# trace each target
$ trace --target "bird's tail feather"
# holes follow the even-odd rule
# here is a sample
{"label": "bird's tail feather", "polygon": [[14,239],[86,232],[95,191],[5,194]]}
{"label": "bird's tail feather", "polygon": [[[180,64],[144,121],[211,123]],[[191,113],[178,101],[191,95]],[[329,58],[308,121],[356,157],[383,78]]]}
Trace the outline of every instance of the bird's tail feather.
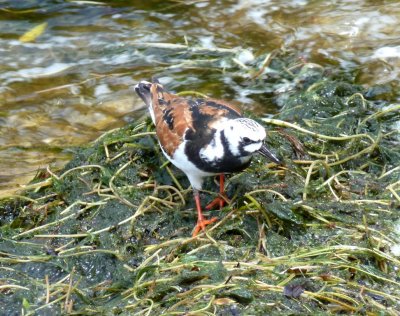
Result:
{"label": "bird's tail feather", "polygon": [[152,101],[153,103],[152,97],[151,88],[153,84],[154,83],[158,83],[158,79],[152,79],[153,83],[150,82],[146,81],[140,81],[135,87],[135,91],[138,95],[144,102],[148,108],[150,114],[152,119],[153,123],[155,123],[155,116]]}
{"label": "bird's tail feather", "polygon": [[134,87],[135,91],[138,95],[145,103],[148,107],[151,107],[151,94],[150,90],[152,83],[151,83],[147,81],[141,81]]}

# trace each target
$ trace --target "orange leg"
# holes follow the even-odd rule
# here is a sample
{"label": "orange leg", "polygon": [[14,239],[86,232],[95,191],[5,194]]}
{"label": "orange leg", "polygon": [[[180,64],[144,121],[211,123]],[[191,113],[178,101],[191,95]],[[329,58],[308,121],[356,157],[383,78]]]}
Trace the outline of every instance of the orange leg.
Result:
{"label": "orange leg", "polygon": [[198,217],[197,223],[194,229],[192,236],[194,237],[198,234],[200,230],[203,230],[204,231],[206,226],[215,222],[217,219],[216,217],[210,218],[212,219],[207,220],[202,213],[200,199],[200,195],[198,191],[196,191],[195,190],[194,195]]}
{"label": "orange leg", "polygon": [[224,174],[220,174],[219,176],[220,182],[220,189],[219,196],[215,198],[212,202],[207,205],[206,208],[208,210],[216,209],[219,205],[219,209],[222,209],[228,199],[225,192],[224,185]]}

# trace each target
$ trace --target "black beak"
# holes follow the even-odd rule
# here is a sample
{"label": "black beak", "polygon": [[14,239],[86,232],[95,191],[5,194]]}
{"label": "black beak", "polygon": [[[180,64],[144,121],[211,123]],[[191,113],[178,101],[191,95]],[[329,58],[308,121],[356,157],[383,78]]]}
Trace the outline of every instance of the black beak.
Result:
{"label": "black beak", "polygon": [[281,161],[267,148],[265,144],[263,144],[261,148],[258,151],[259,153],[273,162],[277,164],[281,164]]}

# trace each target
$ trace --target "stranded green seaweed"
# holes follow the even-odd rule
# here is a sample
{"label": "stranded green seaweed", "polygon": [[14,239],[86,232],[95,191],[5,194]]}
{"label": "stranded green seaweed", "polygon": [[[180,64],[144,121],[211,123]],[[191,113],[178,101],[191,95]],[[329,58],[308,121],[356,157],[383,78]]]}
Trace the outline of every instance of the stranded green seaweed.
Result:
{"label": "stranded green seaweed", "polygon": [[[270,146],[279,150],[281,157],[286,157],[286,165],[273,169],[262,159],[255,159],[251,167],[244,172],[230,177],[227,188],[232,203],[221,211],[210,212],[221,220],[207,232],[194,238],[188,237],[196,215],[186,177],[166,162],[159,151],[150,122],[143,120],[107,133],[85,148],[76,148],[74,159],[60,172],[44,171],[19,195],[1,201],[0,258],[0,313],[8,314],[22,310],[25,315],[52,313],[134,315],[209,315],[244,314],[259,315],[348,313],[397,315],[400,310],[399,258],[400,254],[399,178],[400,153],[398,123],[400,117],[398,105],[383,107],[382,103],[368,101],[361,87],[326,77],[323,67],[276,54],[257,58],[252,68],[239,67],[235,73],[226,72],[224,76],[256,79],[247,88],[267,92],[279,91],[275,101],[285,106],[272,118],[264,118],[264,124],[268,129]],[[215,183],[208,181],[204,195],[211,200]]]}

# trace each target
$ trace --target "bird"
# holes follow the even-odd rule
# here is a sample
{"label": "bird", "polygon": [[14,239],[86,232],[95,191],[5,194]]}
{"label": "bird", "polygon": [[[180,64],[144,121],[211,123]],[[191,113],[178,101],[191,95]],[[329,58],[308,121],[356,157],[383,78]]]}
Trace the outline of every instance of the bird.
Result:
{"label": "bird", "polygon": [[253,155],[259,153],[278,165],[282,161],[265,145],[266,133],[264,127],[254,120],[243,116],[239,109],[226,101],[210,98],[183,97],[167,92],[157,78],[152,78],[151,82],[143,80],[134,86],[135,91],[148,108],[152,120],[155,126],[156,133],[161,150],[166,158],[179,169],[185,173],[192,187],[197,213],[197,223],[193,230],[192,236],[194,237],[201,231],[205,231],[206,226],[218,221],[215,217],[208,219],[203,215],[200,197],[200,193],[205,178],[219,175],[220,195],[205,208],[212,209],[217,206],[223,208],[226,198],[224,184],[225,174],[240,172],[250,165]]}

